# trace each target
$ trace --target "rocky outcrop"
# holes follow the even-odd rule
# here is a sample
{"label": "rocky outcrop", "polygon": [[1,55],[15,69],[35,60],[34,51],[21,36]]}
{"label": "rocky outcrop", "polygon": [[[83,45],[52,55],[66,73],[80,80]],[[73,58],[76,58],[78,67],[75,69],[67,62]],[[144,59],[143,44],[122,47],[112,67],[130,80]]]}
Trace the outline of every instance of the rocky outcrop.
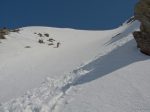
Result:
{"label": "rocky outcrop", "polygon": [[0,30],[0,39],[5,39],[5,35],[8,35],[9,33],[9,29],[5,28],[1,29]]}
{"label": "rocky outcrop", "polygon": [[140,48],[140,51],[145,54],[150,55],[150,0],[141,0],[136,4],[134,12],[135,19],[140,21],[141,22],[140,31],[137,31],[133,33],[135,39],[137,43],[138,48]]}

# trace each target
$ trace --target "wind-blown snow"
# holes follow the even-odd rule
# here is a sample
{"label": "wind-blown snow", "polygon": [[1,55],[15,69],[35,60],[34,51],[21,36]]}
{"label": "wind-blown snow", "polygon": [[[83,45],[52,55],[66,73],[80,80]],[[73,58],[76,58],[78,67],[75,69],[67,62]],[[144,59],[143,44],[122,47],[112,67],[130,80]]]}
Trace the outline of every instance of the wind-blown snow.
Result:
{"label": "wind-blown snow", "polygon": [[[139,24],[136,20],[135,22],[126,24],[116,29],[107,31],[84,31],[69,29],[61,29],[41,27],[32,27],[22,28],[20,34],[13,33],[8,36],[8,40],[3,41],[0,48],[1,54],[0,75],[0,90],[2,90],[0,99],[6,102],[1,104],[0,108],[0,112],[150,112],[150,85],[149,66],[150,64],[149,57],[140,53],[136,47],[136,45],[131,32],[138,29]],[[40,44],[36,41],[40,38],[33,33],[38,32],[50,33],[55,40],[61,42],[61,46],[58,48],[53,48],[53,46],[47,46],[47,44]],[[28,45],[32,48],[23,48]],[[41,85],[40,82],[46,78]],[[22,92],[26,92],[25,96]],[[20,97],[16,98],[19,94]]]}

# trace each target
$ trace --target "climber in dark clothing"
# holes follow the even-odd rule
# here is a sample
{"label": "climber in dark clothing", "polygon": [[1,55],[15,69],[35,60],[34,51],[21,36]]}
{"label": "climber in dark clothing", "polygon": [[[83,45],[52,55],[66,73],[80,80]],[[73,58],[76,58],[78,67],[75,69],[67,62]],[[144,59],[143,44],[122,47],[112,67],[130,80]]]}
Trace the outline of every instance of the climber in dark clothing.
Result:
{"label": "climber in dark clothing", "polygon": [[60,42],[57,42],[57,47],[56,47],[57,49],[60,45]]}

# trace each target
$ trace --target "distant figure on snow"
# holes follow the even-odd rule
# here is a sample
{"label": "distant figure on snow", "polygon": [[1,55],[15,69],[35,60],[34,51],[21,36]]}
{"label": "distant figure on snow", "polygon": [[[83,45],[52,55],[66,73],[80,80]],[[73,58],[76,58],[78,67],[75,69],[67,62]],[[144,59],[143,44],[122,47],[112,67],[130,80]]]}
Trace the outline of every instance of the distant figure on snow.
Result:
{"label": "distant figure on snow", "polygon": [[61,43],[59,42],[57,42],[57,47],[55,48],[58,48],[59,47]]}

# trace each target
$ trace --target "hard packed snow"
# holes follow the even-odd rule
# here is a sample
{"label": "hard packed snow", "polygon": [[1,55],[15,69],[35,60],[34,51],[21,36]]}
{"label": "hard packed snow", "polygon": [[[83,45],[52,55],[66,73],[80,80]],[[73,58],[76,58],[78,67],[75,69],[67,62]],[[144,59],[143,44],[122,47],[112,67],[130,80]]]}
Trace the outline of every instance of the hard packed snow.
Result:
{"label": "hard packed snow", "polygon": [[[0,68],[0,101],[2,101],[0,107],[0,112],[150,112],[150,85],[149,66],[150,64],[149,57],[140,53],[133,38],[132,33],[134,30],[138,30],[140,24],[136,21],[128,23],[126,21],[122,26],[114,30],[100,31],[89,31],[69,29],[65,29],[42,27],[31,27],[21,28],[19,33],[12,33],[8,35],[6,40],[2,40],[0,47],[1,56],[0,57],[1,61]],[[51,38],[54,39],[53,45],[49,45],[50,41],[47,41]],[[39,38],[43,40],[43,44],[38,42]],[[50,34],[49,37],[43,35],[46,33]],[[57,49],[57,43],[60,42],[60,46]],[[38,36],[40,32],[42,35]]]}

